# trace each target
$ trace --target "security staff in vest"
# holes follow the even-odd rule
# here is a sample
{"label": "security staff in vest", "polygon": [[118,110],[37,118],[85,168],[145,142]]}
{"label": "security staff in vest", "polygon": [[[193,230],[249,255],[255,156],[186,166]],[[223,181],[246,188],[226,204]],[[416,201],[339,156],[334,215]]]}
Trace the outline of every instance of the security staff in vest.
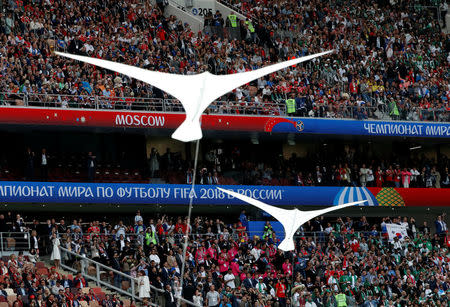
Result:
{"label": "security staff in vest", "polygon": [[345,294],[344,293],[340,293],[336,295],[335,294],[335,298],[337,303],[337,307],[346,307],[347,305],[347,298]]}
{"label": "security staff in vest", "polygon": [[293,93],[291,93],[289,98],[285,100],[286,106],[286,111],[287,115],[295,115],[296,111],[296,107],[295,94]]}
{"label": "security staff in vest", "polygon": [[152,245],[151,244],[155,245],[159,242],[157,242],[157,238],[155,233],[152,229],[152,227],[148,227],[146,230],[144,241],[145,244],[144,248],[146,253],[148,253],[149,252]]}
{"label": "security staff in vest", "polygon": [[226,21],[226,25],[227,27],[236,28],[238,27],[238,19],[236,15],[235,14],[231,14],[229,15],[228,16],[228,17]]}
{"label": "security staff in vest", "polygon": [[257,42],[256,41],[256,34],[255,29],[253,25],[251,20],[247,20],[243,23],[245,24],[250,37],[250,41],[253,43]]}
{"label": "security staff in vest", "polygon": [[264,241],[267,236],[271,241],[273,239],[273,235],[274,231],[269,221],[266,221],[266,225],[264,226],[263,239]]}
{"label": "security staff in vest", "polygon": [[230,36],[231,39],[239,39],[239,20],[236,15],[232,13],[233,14],[228,15],[227,19],[226,20],[226,26],[228,29]]}

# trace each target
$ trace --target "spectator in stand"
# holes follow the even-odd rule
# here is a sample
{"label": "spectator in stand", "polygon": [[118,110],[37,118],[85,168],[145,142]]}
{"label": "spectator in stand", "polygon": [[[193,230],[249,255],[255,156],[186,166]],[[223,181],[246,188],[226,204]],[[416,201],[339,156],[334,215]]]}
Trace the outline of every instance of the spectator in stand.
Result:
{"label": "spectator in stand", "polygon": [[52,243],[53,247],[51,255],[51,260],[53,260],[56,268],[59,268],[61,258],[60,249],[59,251],[60,241],[58,237],[57,237],[56,233],[53,233],[52,236]]}
{"label": "spectator in stand", "polygon": [[89,182],[93,182],[94,180],[96,165],[96,156],[93,155],[92,152],[90,152],[88,153],[87,162],[88,176],[88,180]]}
{"label": "spectator in stand", "polygon": [[408,171],[406,167],[405,167],[401,173],[401,178],[402,186],[405,188],[409,188],[410,184],[410,180],[411,180],[412,173]]}
{"label": "spectator in stand", "polygon": [[[235,227],[225,224],[216,235],[212,233],[213,226],[221,223],[196,218],[192,230],[193,238],[188,249],[188,260],[191,248],[196,256],[187,266],[187,275],[196,274],[200,287],[203,297],[207,294],[211,286],[217,287],[222,304],[227,304],[237,298],[243,292],[242,299],[254,304],[259,304],[264,301],[269,305],[274,303],[268,295],[281,298],[282,284],[286,285],[286,302],[299,300],[304,303],[311,300],[307,292],[301,292],[295,297],[287,285],[303,286],[311,293],[315,293],[311,297],[317,306],[325,302],[334,303],[339,301],[344,293],[348,304],[363,304],[367,301],[396,300],[395,295],[400,296],[405,303],[417,300],[421,294],[420,285],[431,282],[432,272],[425,271],[419,272],[415,267],[426,266],[439,258],[427,257],[420,259],[412,257],[416,250],[431,255],[436,252],[439,257],[445,258],[445,250],[434,248],[443,242],[438,238],[432,239],[426,226],[416,229],[414,219],[395,217],[392,222],[384,217],[381,229],[385,229],[386,223],[397,223],[408,228],[408,238],[396,238],[392,244],[378,235],[376,224],[370,224],[364,216],[357,222],[347,217],[345,223],[340,219],[326,223],[320,219],[304,226],[304,230],[319,229],[328,223],[326,236],[317,235],[315,240],[297,237],[295,253],[307,257],[303,276],[300,262],[289,269],[286,264],[292,259],[291,253],[271,251],[269,243],[256,237],[237,241],[235,252],[231,253],[233,233],[237,236]],[[149,255],[139,251],[140,241],[134,238],[135,234],[126,233],[128,243],[121,253],[113,238],[113,233],[103,233],[97,239],[104,240],[118,256],[125,259],[129,268],[122,267],[122,271],[140,272],[144,260]],[[179,289],[177,271],[165,265],[161,268],[155,265],[152,270],[145,269],[144,274],[149,276],[150,282],[160,288],[173,283],[174,288],[169,287],[166,296],[175,300],[177,295],[186,292]],[[170,232],[159,235],[174,243],[156,245],[152,250],[152,254],[169,260],[174,254],[178,255],[181,242],[177,242],[175,228]],[[233,263],[238,262],[242,267],[242,278],[239,269],[234,274],[233,269],[221,272],[215,261],[222,261],[225,257]],[[382,250],[391,255],[385,266],[379,260],[369,265],[371,254]],[[236,282],[242,285],[240,290],[227,287],[226,282],[232,280],[221,276],[233,274]],[[200,262],[199,252],[204,250],[207,255],[206,261]],[[76,294],[72,300],[79,301],[86,299],[86,295]],[[228,242],[222,237],[228,227],[231,235]],[[10,260],[11,266],[21,263],[20,257]],[[92,240],[86,237],[80,244],[89,245]],[[433,300],[438,300],[445,303],[445,297],[436,296]],[[402,295],[403,287],[409,287],[410,292]],[[173,256],[172,266],[178,265],[177,257]],[[164,224],[170,225],[170,218],[164,218]],[[436,262],[446,271],[444,262]],[[320,271],[315,270],[321,266],[327,269]],[[134,219],[130,219],[130,226],[134,225]],[[326,249],[330,257],[323,256]],[[41,299],[48,300],[50,296],[46,295]],[[310,277],[318,277],[314,283]],[[197,243],[204,248],[199,247],[195,253]],[[93,220],[92,225],[100,224]],[[74,279],[77,286],[78,276]],[[350,283],[345,287],[347,278]],[[148,228],[153,223],[149,220]],[[375,269],[376,265],[383,269]],[[406,269],[402,271],[403,263]],[[439,291],[439,285],[434,288]],[[114,297],[107,300],[114,301]],[[55,223],[53,227],[60,226]]]}
{"label": "spectator in stand", "polygon": [[[307,116],[325,116],[359,118],[379,118],[388,117],[413,120],[448,120],[448,91],[445,72],[447,61],[446,41],[432,10],[424,9],[418,13],[406,3],[383,3],[378,6],[361,1],[354,4],[354,10],[348,11],[348,3],[324,4],[315,0],[307,6],[302,5],[294,6],[286,1],[276,5],[274,1],[254,3],[245,7],[250,20],[226,20],[228,28],[221,33],[221,17],[208,14],[204,31],[196,33],[173,16],[164,17],[164,0],[158,0],[155,6],[133,0],[131,4],[120,8],[122,13],[117,17],[117,3],[109,1],[71,1],[63,3],[71,6],[74,15],[91,12],[90,21],[79,28],[82,21],[77,19],[59,27],[66,13],[63,5],[57,0],[51,16],[45,3],[31,6],[26,3],[10,7],[2,17],[3,29],[0,39],[4,42],[1,52],[0,70],[5,76],[1,85],[5,103],[23,104],[23,95],[29,95],[29,105],[114,108],[136,107],[133,102],[148,97],[163,99],[165,93],[125,76],[116,76],[110,72],[53,55],[52,50],[57,49],[89,56],[98,56],[108,60],[117,60],[146,69],[185,74],[191,74],[211,69],[219,74],[246,71],[291,58],[306,55],[326,49],[338,50],[335,55],[315,60],[313,65],[299,65],[256,81],[222,97],[223,101],[251,101],[254,93],[266,89],[260,113],[277,114],[284,100],[293,93],[304,98]],[[382,29],[374,28],[375,23],[399,32],[394,35],[386,35]],[[218,108],[224,112],[239,112],[234,103]],[[310,11],[318,11],[317,16],[309,17]],[[94,97],[88,95],[101,95],[96,105]],[[105,20],[118,20],[108,25]],[[212,57],[215,65],[207,65]],[[250,110],[253,106],[245,105]]]}
{"label": "spectator in stand", "polygon": [[40,163],[41,181],[45,181],[44,182],[48,180],[48,158],[49,158],[45,148],[42,149]]}
{"label": "spectator in stand", "polygon": [[33,180],[34,178],[34,152],[32,152],[30,148],[27,148],[27,150],[25,156],[25,179],[28,180]]}
{"label": "spectator in stand", "polygon": [[442,237],[443,236],[445,236],[448,231],[447,225],[443,218],[444,217],[446,216],[445,213],[443,214],[438,216],[436,222],[435,220],[436,234],[437,234]]}
{"label": "spectator in stand", "polygon": [[76,288],[84,288],[88,286],[88,285],[84,277],[82,277],[81,273],[77,273],[76,277],[74,278],[73,283]]}

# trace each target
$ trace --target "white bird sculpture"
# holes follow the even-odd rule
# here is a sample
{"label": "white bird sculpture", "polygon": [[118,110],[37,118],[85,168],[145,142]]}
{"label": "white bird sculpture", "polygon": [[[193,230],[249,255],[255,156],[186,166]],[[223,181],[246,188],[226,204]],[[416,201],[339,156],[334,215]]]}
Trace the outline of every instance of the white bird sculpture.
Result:
{"label": "white bird sculpture", "polygon": [[280,249],[284,251],[295,250],[294,240],[293,238],[295,233],[299,227],[311,219],[329,212],[364,203],[366,201],[360,201],[329,207],[324,209],[307,211],[302,211],[295,208],[290,210],[284,209],[269,205],[244,195],[218,187],[219,190],[265,211],[280,222],[283,226],[285,231],[285,237],[278,247]]}
{"label": "white bird sculpture", "polygon": [[224,75],[216,75],[206,72],[194,75],[187,75],[173,74],[147,70],[140,68],[128,65],[95,58],[58,52],[54,52],[58,55],[91,64],[123,74],[135,79],[148,83],[166,92],[179,100],[183,106],[186,112],[186,119],[176,130],[172,135],[172,138],[185,142],[197,140],[202,138],[202,133],[200,125],[200,117],[203,112],[213,101],[236,88],[256,79],[277,71],[330,53],[334,50],[324,52],[310,55],[267,66],[256,70],[240,73]]}

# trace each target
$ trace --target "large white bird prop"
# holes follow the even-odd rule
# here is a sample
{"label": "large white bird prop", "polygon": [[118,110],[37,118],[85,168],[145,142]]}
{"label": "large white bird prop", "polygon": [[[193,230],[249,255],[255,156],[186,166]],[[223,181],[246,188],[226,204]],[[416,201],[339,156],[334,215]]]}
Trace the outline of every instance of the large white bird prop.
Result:
{"label": "large white bird prop", "polygon": [[295,246],[293,237],[299,227],[308,221],[316,217],[324,214],[333,211],[356,205],[364,203],[366,201],[360,201],[329,207],[324,209],[307,211],[302,211],[295,208],[290,210],[284,209],[269,205],[244,195],[218,187],[219,190],[265,211],[280,222],[283,226],[285,231],[285,237],[278,247],[280,250],[287,251],[294,250]]}
{"label": "large white bird prop", "polygon": [[199,120],[202,113],[213,101],[240,86],[271,73],[333,52],[333,50],[306,56],[267,66],[256,70],[240,73],[225,75],[216,75],[206,72],[194,75],[187,75],[173,74],[147,70],[140,68],[128,65],[95,58],[58,52],[54,52],[58,55],[91,64],[123,74],[135,79],[148,83],[166,92],[179,100],[183,106],[186,112],[186,119],[176,130],[172,135],[172,138],[185,142],[197,140],[202,138],[202,133]]}

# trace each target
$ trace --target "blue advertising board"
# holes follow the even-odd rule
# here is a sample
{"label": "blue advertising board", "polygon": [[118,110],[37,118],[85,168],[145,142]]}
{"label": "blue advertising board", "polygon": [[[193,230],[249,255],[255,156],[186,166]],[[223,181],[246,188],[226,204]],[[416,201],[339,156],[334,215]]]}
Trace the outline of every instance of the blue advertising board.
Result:
{"label": "blue advertising board", "polygon": [[[0,202],[5,203],[78,203],[83,204],[87,203],[126,204],[164,204],[168,205],[179,204],[184,205],[189,203],[190,185],[156,184],[129,184],[77,183],[45,182],[6,182],[0,182]],[[374,206],[378,204],[373,194],[365,188],[317,187],[271,186],[227,186],[221,185],[220,187],[260,200],[271,205],[308,205],[323,206],[335,205],[350,201],[367,200],[365,205]],[[244,205],[245,203],[220,191],[213,185],[196,185],[193,194],[195,205]]]}
{"label": "blue advertising board", "polygon": [[271,132],[290,133],[322,134],[356,135],[379,136],[391,136],[414,137],[450,138],[450,123],[411,122],[389,121],[357,120],[331,119],[309,118],[284,118],[276,120],[272,124]]}

